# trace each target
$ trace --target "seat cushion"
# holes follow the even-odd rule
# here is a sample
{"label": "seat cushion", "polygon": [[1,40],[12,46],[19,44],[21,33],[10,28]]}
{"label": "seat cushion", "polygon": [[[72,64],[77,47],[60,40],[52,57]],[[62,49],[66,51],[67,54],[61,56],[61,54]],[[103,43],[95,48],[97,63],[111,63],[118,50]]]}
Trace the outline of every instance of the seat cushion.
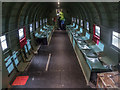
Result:
{"label": "seat cushion", "polygon": [[86,60],[89,66],[92,71],[98,71],[105,70],[109,70],[105,67],[104,67],[98,59],[99,58],[86,58]]}

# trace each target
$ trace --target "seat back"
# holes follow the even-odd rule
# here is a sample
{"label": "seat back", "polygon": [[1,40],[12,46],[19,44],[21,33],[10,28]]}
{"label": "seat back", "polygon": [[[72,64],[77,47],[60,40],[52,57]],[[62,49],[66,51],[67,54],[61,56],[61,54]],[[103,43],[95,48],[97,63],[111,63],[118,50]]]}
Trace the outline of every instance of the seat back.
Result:
{"label": "seat back", "polygon": [[14,70],[14,66],[12,61],[12,57],[10,55],[4,59],[6,68],[7,68],[9,74]]}
{"label": "seat back", "polygon": [[104,51],[104,44],[100,42],[99,41],[98,48],[102,51]]}
{"label": "seat back", "polygon": [[42,29],[39,30],[42,31]]}
{"label": "seat back", "polygon": [[77,24],[75,29],[78,29],[78,25]]}
{"label": "seat back", "polygon": [[43,26],[44,29],[47,27]]}
{"label": "seat back", "polygon": [[75,25],[75,23],[73,23],[73,28]]}
{"label": "seat back", "polygon": [[36,38],[39,34],[37,33],[35,34]]}
{"label": "seat back", "polygon": [[12,56],[14,61],[16,67],[19,63],[19,59],[18,61],[17,54],[19,52],[15,52],[15,50],[12,54],[14,55]]}
{"label": "seat back", "polygon": [[27,47],[28,46],[24,45],[25,52],[28,53]]}
{"label": "seat back", "polygon": [[27,42],[27,46],[29,51],[31,49],[30,40],[28,38]]}
{"label": "seat back", "polygon": [[86,32],[85,38],[86,36],[89,40],[90,38],[90,34]]}
{"label": "seat back", "polygon": [[80,33],[83,33],[83,29],[81,27],[80,29]]}

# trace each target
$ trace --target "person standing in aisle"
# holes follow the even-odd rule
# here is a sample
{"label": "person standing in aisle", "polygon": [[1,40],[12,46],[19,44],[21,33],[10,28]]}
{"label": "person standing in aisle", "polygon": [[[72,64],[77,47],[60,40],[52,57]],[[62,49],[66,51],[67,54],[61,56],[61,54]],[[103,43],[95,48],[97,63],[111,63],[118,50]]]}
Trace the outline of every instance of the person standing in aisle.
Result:
{"label": "person standing in aisle", "polygon": [[64,24],[65,20],[64,15],[62,11],[59,12],[60,20],[60,26],[61,30],[64,30]]}

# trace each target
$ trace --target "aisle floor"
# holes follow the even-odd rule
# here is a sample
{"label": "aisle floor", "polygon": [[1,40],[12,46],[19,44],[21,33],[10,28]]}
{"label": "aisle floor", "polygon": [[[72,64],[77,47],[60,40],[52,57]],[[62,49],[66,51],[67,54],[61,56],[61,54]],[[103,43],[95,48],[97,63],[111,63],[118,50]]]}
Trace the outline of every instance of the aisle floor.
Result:
{"label": "aisle floor", "polygon": [[[27,81],[26,85],[22,86],[14,86],[14,88],[90,88],[90,87],[86,85],[86,82],[79,64],[73,48],[66,31],[56,30],[53,34],[51,41],[49,46],[41,46],[39,50],[37,55],[35,55],[27,71],[21,74],[21,75],[25,76],[28,75],[29,77],[28,81]],[[48,59],[48,58],[51,53],[51,56],[49,60],[50,60],[49,63],[48,63]],[[46,71],[46,68],[47,62],[48,64],[48,68]]]}

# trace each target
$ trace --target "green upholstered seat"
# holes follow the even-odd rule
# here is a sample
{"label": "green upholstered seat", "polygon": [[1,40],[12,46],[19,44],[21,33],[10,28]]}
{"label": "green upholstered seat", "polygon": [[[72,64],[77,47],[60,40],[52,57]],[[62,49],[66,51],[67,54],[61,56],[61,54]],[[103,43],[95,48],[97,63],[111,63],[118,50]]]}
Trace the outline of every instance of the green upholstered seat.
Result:
{"label": "green upholstered seat", "polygon": [[104,67],[101,62],[100,62],[98,58],[86,58],[86,62],[87,62],[91,70],[95,72],[101,71],[105,71],[109,69],[108,68]]}

